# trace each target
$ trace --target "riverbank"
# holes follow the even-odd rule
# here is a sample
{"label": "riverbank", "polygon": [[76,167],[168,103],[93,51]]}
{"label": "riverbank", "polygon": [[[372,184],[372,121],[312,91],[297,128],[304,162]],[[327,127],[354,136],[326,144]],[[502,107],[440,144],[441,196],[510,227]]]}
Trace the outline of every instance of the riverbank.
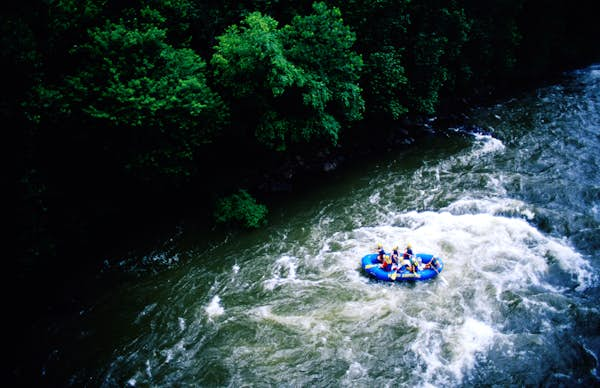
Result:
{"label": "riverbank", "polygon": [[[441,9],[430,4],[382,2],[375,6],[342,2],[288,5],[251,2],[243,6],[189,3],[184,7],[158,3],[151,13],[137,4],[94,8],[88,16],[61,3],[22,4],[11,8],[2,22],[8,32],[3,60],[10,75],[2,105],[10,128],[18,133],[14,181],[17,188],[17,242],[21,249],[13,263],[18,274],[70,271],[103,262],[106,255],[130,250],[138,232],[143,240],[154,240],[152,225],[177,224],[180,217],[202,219],[210,229],[213,203],[244,188],[262,202],[293,193],[296,183],[327,175],[354,160],[409,147],[415,136],[464,123],[463,110],[480,99],[495,98],[503,89],[510,93],[525,80],[539,79],[562,67],[597,55],[595,31],[588,22],[590,6],[575,6],[558,0],[541,8],[536,1],[524,1],[519,8],[496,3],[483,7],[475,3],[452,3]],[[81,251],[95,250],[86,256],[91,264],[82,264]],[[422,116],[404,116],[408,112],[421,112]],[[437,115],[426,117],[438,107]]]}
{"label": "riverbank", "polygon": [[[429,137],[453,127],[477,131],[483,129],[470,127],[470,119],[466,113],[472,106],[489,105],[507,98],[513,93],[517,94],[557,81],[562,75],[553,72],[549,77],[528,81],[517,80],[468,96],[449,96],[442,100],[438,114],[433,116],[407,116],[397,121],[366,120],[347,130],[337,146],[317,145],[295,151],[269,155],[268,159],[257,157],[261,151],[246,149],[246,144],[223,145],[223,155],[211,155],[204,162],[211,171],[202,182],[184,182],[177,186],[166,187],[149,184],[132,184],[126,176],[111,178],[104,177],[100,182],[103,189],[98,192],[99,184],[92,181],[89,188],[80,190],[81,195],[66,197],[53,212],[71,214],[68,224],[64,225],[65,234],[57,240],[56,260],[42,262],[42,266],[46,265],[41,272],[54,271],[58,273],[75,269],[96,271],[107,258],[131,254],[141,256],[152,250],[153,246],[144,247],[144,241],[160,241],[162,236],[172,234],[185,220],[195,219],[206,231],[214,228],[212,216],[214,203],[217,198],[240,187],[244,188],[268,206],[271,201],[283,201],[287,198],[293,198],[297,187],[313,186],[314,182],[325,181],[331,173],[363,160],[376,158],[381,154],[409,149],[417,137]],[[87,251],[86,260],[81,260],[80,251]],[[88,247],[95,247],[91,258]]]}

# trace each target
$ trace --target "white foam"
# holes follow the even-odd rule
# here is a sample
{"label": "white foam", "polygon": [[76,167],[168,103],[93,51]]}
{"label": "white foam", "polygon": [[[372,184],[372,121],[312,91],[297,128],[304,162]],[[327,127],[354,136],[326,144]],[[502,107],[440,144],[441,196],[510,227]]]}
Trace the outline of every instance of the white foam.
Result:
{"label": "white foam", "polygon": [[165,352],[166,354],[165,363],[168,363],[173,360],[174,355],[172,350],[170,349],[169,349]]}
{"label": "white foam", "polygon": [[489,135],[475,134],[474,135],[478,143],[476,146],[481,147],[474,151],[474,156],[478,157],[486,154],[498,152],[505,150],[505,145],[500,140],[493,137]]}
{"label": "white foam", "polygon": [[352,382],[357,380],[367,375],[368,370],[363,366],[359,363],[355,361],[350,363],[350,365],[347,370],[343,379],[344,385],[352,385]]}
{"label": "white foam", "polygon": [[599,375],[596,367],[599,365],[599,360],[597,355],[590,349],[586,346],[585,342],[581,343],[584,349],[595,361],[594,365],[597,366],[590,370],[591,374],[597,378],[600,378],[600,375]]}
{"label": "white foam", "polygon": [[[349,232],[337,232],[326,238],[323,244],[327,245],[331,241],[345,241],[346,250],[334,252],[319,252],[319,259],[323,258],[340,268],[346,268],[348,287],[360,289],[361,299],[338,303],[335,315],[337,320],[352,322],[369,322],[370,330],[376,331],[399,321],[418,329],[417,337],[411,345],[412,349],[426,365],[422,378],[423,384],[435,386],[460,384],[496,341],[511,341],[502,334],[502,322],[494,323],[497,319],[499,305],[507,304],[505,290],[516,296],[526,309],[530,307],[540,310],[539,316],[559,314],[556,307],[539,296],[539,289],[561,296],[564,290],[553,284],[549,267],[558,265],[561,271],[572,275],[575,290],[583,291],[594,282],[592,269],[587,261],[564,240],[545,235],[527,221],[535,217],[533,210],[521,201],[499,197],[485,199],[465,198],[455,201],[439,212],[419,211],[400,212],[391,209],[389,213],[393,223],[357,228]],[[367,276],[357,268],[360,257],[372,250],[377,242],[381,242],[387,251],[394,245],[412,244],[415,252],[433,253],[442,257],[445,263],[443,275],[448,283],[447,287],[435,281],[418,285],[420,291],[430,286],[432,293],[420,292],[420,298],[413,298],[411,288],[393,285],[369,282]],[[331,281],[331,272],[323,272],[322,276]],[[361,362],[353,356],[349,362]]]}
{"label": "white foam", "polygon": [[[552,317],[561,312],[544,298],[547,293],[562,295],[564,291],[554,284],[554,270],[570,274],[577,291],[585,290],[593,281],[589,264],[566,241],[544,235],[527,221],[535,219],[534,208],[519,200],[506,198],[502,180],[490,174],[489,183],[493,196],[471,191],[464,195],[457,194],[445,208],[434,211],[405,211],[417,208],[390,197],[398,197],[393,191],[369,192],[349,212],[357,211],[356,217],[344,225],[325,206],[316,211],[315,219],[300,227],[302,244],[291,243],[294,233],[283,232],[272,240],[286,240],[283,244],[271,243],[256,253],[256,269],[245,265],[242,278],[261,295],[260,307],[254,304],[243,310],[244,317],[256,323],[256,329],[268,334],[272,327],[283,327],[310,352],[323,349],[325,353],[336,347],[334,356],[342,359],[349,366],[341,378],[343,385],[359,385],[373,382],[369,370],[377,355],[361,348],[363,341],[378,341],[397,327],[408,327],[407,342],[398,345],[403,351],[415,353],[421,386],[456,386],[461,384],[496,342],[507,340],[503,332],[507,317],[498,318],[511,295],[528,312],[530,307],[540,311],[535,317],[543,317],[536,329],[551,322]],[[360,270],[360,257],[372,251],[379,241],[386,250],[411,242],[415,252],[433,253],[442,257],[445,264],[443,275],[449,286],[437,280],[411,285],[374,282]],[[417,172],[442,180],[457,163],[471,163],[474,157],[493,154],[504,149],[503,142],[481,134],[472,149],[448,162],[453,165],[426,166]],[[211,318],[225,313],[216,295],[205,310]],[[248,340],[246,351],[250,357],[262,356],[261,345]],[[363,211],[366,205],[367,210],[383,214],[386,218],[365,218]],[[232,292],[223,282],[209,294]],[[422,195],[436,195],[435,187],[425,187]],[[287,340],[273,337],[275,349]],[[235,317],[239,310],[232,306],[227,313]],[[240,269],[236,263],[231,269],[237,274]],[[290,365],[278,365],[285,373]],[[289,304],[306,307],[292,309]],[[416,185],[409,190],[422,190]],[[232,364],[240,360],[232,356]]]}
{"label": "white foam", "polygon": [[210,303],[205,307],[205,310],[210,320],[211,319],[212,319],[223,314],[224,314],[224,308],[220,305],[221,300],[219,296],[215,295],[212,299]]}
{"label": "white foam", "polygon": [[532,220],[535,218],[535,214],[534,212],[530,210],[525,208],[526,209],[520,210],[519,208],[520,213],[526,217],[527,219],[531,221]]}
{"label": "white foam", "polygon": [[368,300],[356,301],[350,301],[338,304],[338,311],[336,311],[336,318],[348,321],[363,322],[373,320],[379,324],[383,324],[385,318],[396,311],[400,311],[402,302],[408,297],[407,293],[402,290],[389,287],[374,288],[367,296]]}
{"label": "white foam", "polygon": [[147,316],[157,307],[157,303],[152,303],[144,307],[144,309],[140,312],[136,318],[135,322],[136,324],[139,323]]}
{"label": "white foam", "polygon": [[146,373],[148,377],[148,378],[152,379],[152,372],[151,363],[149,359],[147,359],[145,363],[146,365]]}
{"label": "white foam", "polygon": [[600,79],[600,69],[593,69],[589,71],[589,77],[591,80],[595,80]]}
{"label": "white foam", "polygon": [[375,204],[379,203],[381,197],[379,192],[376,192],[369,197],[369,201],[371,204]]}
{"label": "white foam", "polygon": [[486,351],[492,342],[494,335],[494,330],[488,325],[482,322],[472,318],[467,318],[462,326],[456,330],[453,353],[451,362],[448,366],[457,377],[460,382],[463,378],[463,371],[470,371],[475,366],[476,362],[475,355]]}
{"label": "white foam", "polygon": [[590,263],[584,259],[582,255],[572,249],[566,242],[552,239],[548,239],[545,246],[548,253],[557,259],[560,266],[565,272],[570,272],[576,279],[577,284],[576,291],[583,291],[597,282],[597,280],[594,275],[593,269]]}
{"label": "white foam", "polygon": [[267,290],[271,291],[275,289],[275,287],[288,283],[293,283],[297,280],[296,276],[297,264],[298,259],[294,257],[285,255],[276,260],[276,261],[271,268],[272,277],[268,279],[263,282],[263,287]]}
{"label": "white foam", "polygon": [[[272,321],[289,328],[306,334],[310,333],[311,337],[322,337],[323,334],[330,332],[330,323],[314,315],[303,315],[277,314],[272,311],[272,306],[268,305],[255,308],[249,311],[250,316],[257,320]],[[322,343],[322,338],[320,340]]]}
{"label": "white foam", "polygon": [[[447,207],[449,211],[435,212],[418,212],[414,211],[394,216],[396,226],[385,225],[360,229],[355,234],[359,239],[355,246],[372,247],[375,241],[381,241],[386,249],[411,242],[415,251],[438,254],[448,261],[445,271],[448,280],[461,276],[465,269],[494,280],[501,289],[503,285],[522,286],[529,283],[539,284],[551,288],[547,282],[541,280],[548,270],[548,255],[554,257],[563,271],[572,274],[578,291],[584,290],[595,282],[592,269],[588,262],[564,241],[544,235],[524,219],[500,216],[494,214],[509,211],[524,212],[523,204],[518,201],[501,200],[496,201],[468,200],[460,200]],[[347,257],[343,253],[339,257]]]}
{"label": "white foam", "polygon": [[411,350],[419,356],[426,366],[421,378],[426,386],[448,385],[450,381],[459,382],[474,368],[477,362],[477,356],[484,357],[489,348],[493,344],[496,333],[490,325],[474,318],[468,318],[458,323],[442,328],[439,324],[425,321],[419,323],[420,330],[416,339],[411,345]]}
{"label": "white foam", "polygon": [[441,209],[441,211],[447,211],[455,215],[466,214],[477,214],[481,213],[495,215],[510,214],[519,215],[529,220],[535,219],[535,214],[528,205],[521,201],[513,199],[507,198],[482,199],[465,196],[452,203],[446,207]]}

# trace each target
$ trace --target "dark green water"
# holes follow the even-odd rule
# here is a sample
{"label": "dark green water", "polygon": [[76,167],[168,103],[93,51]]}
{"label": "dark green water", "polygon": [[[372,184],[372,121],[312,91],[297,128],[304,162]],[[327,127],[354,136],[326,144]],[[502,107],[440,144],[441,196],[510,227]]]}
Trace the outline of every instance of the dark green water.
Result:
{"label": "dark green water", "polygon": [[[163,268],[157,272],[124,257],[120,267],[99,273],[100,283],[120,284],[90,299],[78,314],[58,319],[44,331],[44,361],[33,368],[43,382],[65,386],[349,386],[476,386],[487,385],[582,386],[599,385],[600,325],[600,65],[566,75],[561,82],[470,113],[471,123],[488,135],[472,135],[455,128],[435,137],[422,139],[407,151],[333,174],[331,180],[273,211],[268,229],[211,241],[194,230],[184,230],[160,251],[143,259]],[[445,258],[444,278],[418,284],[386,284],[370,280],[359,268],[359,260],[379,242],[388,247],[411,242],[416,251],[436,253]]]}

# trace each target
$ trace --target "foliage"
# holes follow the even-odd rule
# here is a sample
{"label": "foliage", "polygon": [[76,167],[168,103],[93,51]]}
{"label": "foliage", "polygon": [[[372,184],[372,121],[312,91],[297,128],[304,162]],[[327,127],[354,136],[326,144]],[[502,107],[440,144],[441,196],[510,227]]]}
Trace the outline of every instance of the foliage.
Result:
{"label": "foliage", "polygon": [[313,15],[294,17],[291,23],[280,29],[274,19],[256,12],[245,17],[241,24],[229,27],[223,35],[217,37],[218,42],[211,63],[214,68],[214,76],[231,97],[234,103],[244,98],[252,97],[253,111],[257,117],[255,135],[259,142],[274,149],[282,151],[292,144],[317,138],[327,138],[333,145],[337,142],[342,121],[353,121],[361,118],[363,103],[358,84],[362,60],[351,48],[356,37],[343,23],[339,9],[330,9],[322,3],[315,3]]}
{"label": "foliage", "polygon": [[265,224],[268,211],[266,206],[258,203],[246,190],[241,189],[236,193],[220,199],[217,201],[214,216],[217,223],[227,223],[231,222],[238,223],[247,228],[257,228]]}
{"label": "foliage", "polygon": [[463,51],[464,62],[469,70],[457,75],[462,88],[479,87],[478,82],[489,82],[499,78],[509,76],[515,69],[517,58],[517,50],[522,37],[517,24],[517,18],[522,8],[523,0],[496,0],[484,2],[473,0],[466,0],[465,7],[467,16],[471,22],[471,30]]}
{"label": "foliage", "polygon": [[454,1],[442,2],[436,0],[413,2],[410,7],[411,19],[411,24],[408,32],[410,49],[406,51],[408,55],[407,62],[407,74],[409,81],[408,104],[415,113],[431,114],[435,113],[440,98],[440,94],[444,87],[453,88],[454,75],[464,68],[456,63],[460,63],[463,46],[468,40],[471,23],[466,16],[463,8]]}
{"label": "foliage", "polygon": [[[104,0],[60,0],[40,2],[9,2],[0,17],[3,87],[0,108],[8,136],[17,135],[11,159],[19,195],[20,234],[30,251],[61,253],[54,241],[85,240],[85,225],[102,224],[98,202],[104,202],[107,214],[118,214],[129,205],[144,206],[123,197],[148,197],[149,203],[165,194],[178,197],[187,184],[209,199],[217,189],[202,182],[212,181],[216,169],[225,183],[242,166],[257,170],[258,162],[281,160],[284,156],[304,152],[303,161],[338,142],[351,147],[364,138],[364,128],[401,120],[407,115],[436,114],[441,101],[453,101],[474,95],[487,95],[493,88],[518,84],[600,59],[595,3],[563,0],[338,0],[312,4],[309,0],[290,2],[266,0],[221,1],[163,0],[112,2]],[[235,189],[218,185],[218,190]]]}
{"label": "foliage", "polygon": [[190,169],[185,163],[192,161],[197,147],[212,140],[219,129],[227,121],[227,111],[219,96],[208,87],[205,75],[205,62],[189,48],[173,48],[166,40],[166,31],[161,25],[166,21],[159,12],[146,7],[140,10],[139,17],[128,20],[121,19],[117,22],[106,21],[104,25],[89,30],[87,38],[68,53],[81,63],[75,72],[64,77],[64,81],[56,84],[41,84],[37,89],[37,107],[50,108],[39,110],[39,117],[50,122],[77,120],[85,123],[91,130],[103,131],[109,148],[123,153],[126,167],[137,173],[147,170],[169,175],[190,175]]}
{"label": "foliage", "polygon": [[396,120],[409,111],[407,107],[408,80],[406,73],[406,63],[403,53],[407,49],[408,35],[408,28],[410,24],[410,15],[408,11],[409,0],[400,1],[396,0],[351,0],[334,2],[341,8],[346,19],[357,35],[356,48],[365,58],[365,65],[361,74],[360,83],[363,89],[363,97],[365,101],[365,110],[369,117],[381,117],[388,119]]}
{"label": "foliage", "polygon": [[290,86],[298,77],[295,73],[299,71],[285,58],[280,33],[277,28],[278,22],[270,17],[255,12],[247,16],[239,26],[235,25],[229,27],[223,35],[217,37],[219,43],[215,48],[215,52],[211,62],[214,67],[214,74],[224,88],[231,92],[234,97],[241,97],[257,94],[261,96],[267,90],[275,96],[281,95],[286,87]]}
{"label": "foliage", "polygon": [[[314,12],[311,16],[295,16],[290,25],[284,28],[286,51],[291,61],[302,69],[302,77],[298,86],[304,86],[302,93],[304,104],[312,108],[319,116],[323,115],[327,116],[328,104],[332,103],[331,112],[349,121],[361,120],[364,106],[358,81],[362,67],[362,58],[352,50],[356,37],[354,33],[344,24],[340,10],[336,8],[329,9],[324,3],[315,3],[313,6]],[[336,141],[337,133],[333,130],[330,134]]]}
{"label": "foliage", "polygon": [[370,113],[386,115],[394,120],[400,119],[400,117],[409,111],[402,100],[408,82],[402,62],[402,57],[395,47],[385,47],[380,51],[371,53],[368,57],[364,79],[368,86],[367,89],[370,93],[368,101]]}

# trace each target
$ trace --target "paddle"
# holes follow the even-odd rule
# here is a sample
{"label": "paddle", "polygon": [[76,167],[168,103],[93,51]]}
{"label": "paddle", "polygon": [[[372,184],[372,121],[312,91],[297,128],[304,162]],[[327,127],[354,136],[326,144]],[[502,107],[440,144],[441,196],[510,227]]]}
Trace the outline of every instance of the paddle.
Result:
{"label": "paddle", "polygon": [[[435,265],[432,262],[430,268],[434,269],[434,270],[439,276],[439,277],[443,282],[446,286],[449,286],[449,284],[445,279],[440,273],[437,269]],[[432,259],[433,261],[433,258]]]}
{"label": "paddle", "polygon": [[440,273],[439,277],[443,282],[446,286],[449,286],[449,284],[441,274]]}
{"label": "paddle", "polygon": [[378,266],[381,266],[382,264],[391,265],[391,260],[389,255],[384,255],[383,258],[383,262],[381,263],[368,264],[363,268],[368,269]]}

